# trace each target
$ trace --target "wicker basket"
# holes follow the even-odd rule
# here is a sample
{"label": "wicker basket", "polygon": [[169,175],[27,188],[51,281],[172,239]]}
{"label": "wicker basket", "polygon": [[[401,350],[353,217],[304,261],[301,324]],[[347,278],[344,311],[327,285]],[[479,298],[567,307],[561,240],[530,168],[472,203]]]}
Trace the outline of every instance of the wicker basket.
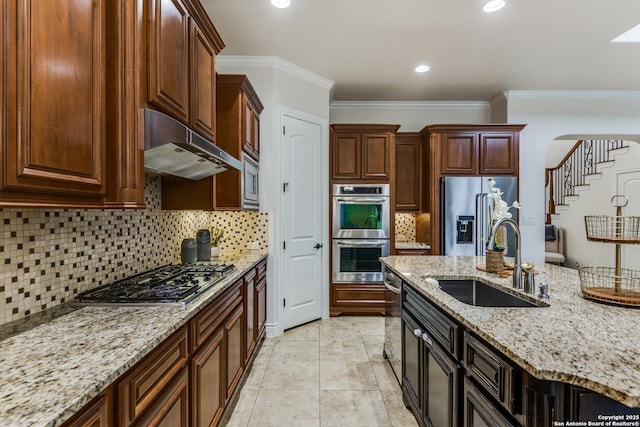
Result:
{"label": "wicker basket", "polygon": [[620,269],[619,275],[616,275],[616,269],[609,267],[584,267],[579,269],[579,274],[583,296],[587,298],[599,301],[628,306],[640,307],[640,271],[625,269]]}
{"label": "wicker basket", "polygon": [[585,224],[587,239],[591,241],[596,241],[613,243],[636,244],[640,244],[640,216],[608,216],[602,215],[600,216],[585,216]]}

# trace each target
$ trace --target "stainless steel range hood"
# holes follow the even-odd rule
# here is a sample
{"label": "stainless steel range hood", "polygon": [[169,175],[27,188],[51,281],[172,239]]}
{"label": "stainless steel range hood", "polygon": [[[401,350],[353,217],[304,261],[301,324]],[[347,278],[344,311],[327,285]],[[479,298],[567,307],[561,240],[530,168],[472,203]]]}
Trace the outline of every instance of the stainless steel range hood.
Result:
{"label": "stainless steel range hood", "polygon": [[144,109],[145,140],[144,165],[147,170],[164,175],[175,176],[193,180],[199,180],[230,169],[242,170],[242,163],[178,121],[167,115],[151,109]]}

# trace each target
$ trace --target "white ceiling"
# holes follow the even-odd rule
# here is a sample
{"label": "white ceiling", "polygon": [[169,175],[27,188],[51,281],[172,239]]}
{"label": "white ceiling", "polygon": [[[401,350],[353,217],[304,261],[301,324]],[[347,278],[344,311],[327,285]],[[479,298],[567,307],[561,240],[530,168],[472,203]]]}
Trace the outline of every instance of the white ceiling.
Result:
{"label": "white ceiling", "polygon": [[[612,39],[640,23],[640,0],[507,0],[506,8],[492,14],[482,12],[483,0],[292,0],[289,9],[275,9],[268,0],[201,0],[226,45],[220,55],[276,56],[335,82],[333,99],[344,101],[427,101],[488,100],[506,90],[640,90],[640,43],[609,43]],[[420,63],[430,64],[431,70],[421,75],[412,70]]]}

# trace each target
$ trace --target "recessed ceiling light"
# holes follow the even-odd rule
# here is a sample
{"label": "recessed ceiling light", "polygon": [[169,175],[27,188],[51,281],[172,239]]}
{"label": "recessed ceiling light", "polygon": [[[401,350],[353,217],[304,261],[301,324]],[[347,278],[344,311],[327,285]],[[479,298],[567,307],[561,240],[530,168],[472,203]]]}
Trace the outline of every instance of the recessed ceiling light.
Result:
{"label": "recessed ceiling light", "polygon": [[420,65],[415,68],[415,72],[422,73],[423,73],[429,70],[430,68],[429,66],[425,65]]}
{"label": "recessed ceiling light", "polygon": [[504,0],[491,0],[484,5],[483,10],[486,12],[494,12],[499,10],[503,8],[506,4]]}
{"label": "recessed ceiling light", "polygon": [[640,24],[639,24],[617,37],[610,42],[617,43],[640,43]]}
{"label": "recessed ceiling light", "polygon": [[271,0],[272,5],[278,8],[285,8],[289,7],[291,3],[290,0]]}

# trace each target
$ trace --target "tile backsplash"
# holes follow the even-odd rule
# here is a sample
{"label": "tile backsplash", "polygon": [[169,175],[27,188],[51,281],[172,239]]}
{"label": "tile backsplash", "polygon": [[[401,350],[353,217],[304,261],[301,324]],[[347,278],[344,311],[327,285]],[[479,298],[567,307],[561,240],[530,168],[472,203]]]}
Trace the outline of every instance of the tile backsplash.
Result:
{"label": "tile backsplash", "polygon": [[[395,233],[397,241],[416,241],[416,215],[409,213],[395,213]],[[401,236],[404,236],[404,239],[400,239]]]}
{"label": "tile backsplash", "polygon": [[223,252],[235,253],[245,251],[249,242],[258,242],[260,249],[267,249],[267,214],[253,211],[236,212],[226,211],[164,211],[160,210],[161,190],[161,179],[147,174],[145,185],[146,210],[55,209],[0,209],[0,220],[2,224],[2,239],[0,243],[0,324],[19,319],[73,299],[75,294],[161,265],[180,262],[180,245],[183,238],[194,237],[199,228],[222,227],[225,231],[225,239],[221,246]]}

